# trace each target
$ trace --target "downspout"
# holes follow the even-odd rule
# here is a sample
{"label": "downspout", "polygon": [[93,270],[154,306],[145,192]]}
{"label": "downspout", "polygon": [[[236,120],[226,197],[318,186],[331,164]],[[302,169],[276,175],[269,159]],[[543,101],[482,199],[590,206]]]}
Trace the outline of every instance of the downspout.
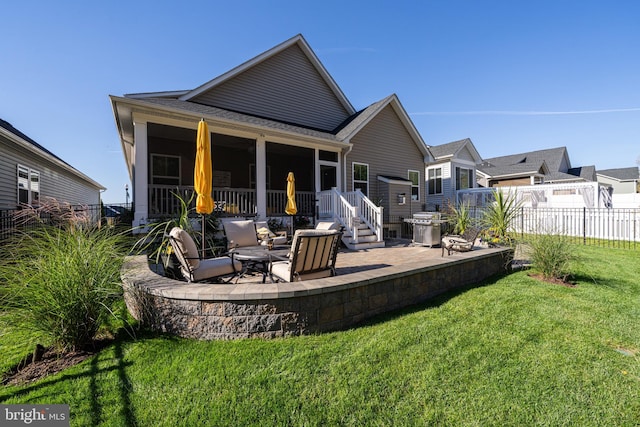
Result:
{"label": "downspout", "polygon": [[349,143],[349,147],[347,151],[343,153],[343,173],[342,188],[339,190],[342,192],[346,191],[345,188],[346,188],[347,180],[346,176],[347,172],[347,158],[348,154],[352,151],[353,147],[353,146],[348,139],[347,141],[344,141]]}

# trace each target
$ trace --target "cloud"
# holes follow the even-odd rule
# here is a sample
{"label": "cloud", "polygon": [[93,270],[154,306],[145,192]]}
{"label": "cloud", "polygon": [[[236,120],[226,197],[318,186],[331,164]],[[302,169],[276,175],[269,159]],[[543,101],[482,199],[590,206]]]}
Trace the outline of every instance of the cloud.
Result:
{"label": "cloud", "polygon": [[429,115],[512,115],[527,116],[550,115],[569,115],[592,114],[618,113],[623,112],[640,112],[640,107],[636,108],[624,108],[610,109],[588,110],[558,111],[513,111],[497,110],[475,111],[463,111],[455,112],[451,111],[447,112],[419,112],[409,113],[414,116]]}

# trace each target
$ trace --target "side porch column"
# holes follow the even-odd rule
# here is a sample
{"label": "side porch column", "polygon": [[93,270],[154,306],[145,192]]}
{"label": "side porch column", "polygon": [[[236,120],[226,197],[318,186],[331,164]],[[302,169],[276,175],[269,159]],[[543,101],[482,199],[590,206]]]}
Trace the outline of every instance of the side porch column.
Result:
{"label": "side porch column", "polygon": [[[146,224],[148,217],[148,156],[147,125],[146,121],[134,121],[134,148],[133,171],[134,178],[133,183],[133,199],[135,212],[132,227],[137,227]],[[140,228],[134,230],[134,233],[139,232],[145,232]]]}
{"label": "side porch column", "polygon": [[260,135],[256,140],[256,196],[257,214],[260,219],[265,219],[267,215],[267,202],[266,191],[267,193],[266,182],[267,169],[266,162],[266,142],[264,136]]}

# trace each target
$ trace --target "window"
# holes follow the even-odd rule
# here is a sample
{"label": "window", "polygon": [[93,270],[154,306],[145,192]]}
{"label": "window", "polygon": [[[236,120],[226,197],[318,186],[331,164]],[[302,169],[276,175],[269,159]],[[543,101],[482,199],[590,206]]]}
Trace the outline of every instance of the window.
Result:
{"label": "window", "polygon": [[409,170],[408,173],[408,178],[411,182],[411,201],[420,201],[420,176],[419,171]]}
{"label": "window", "polygon": [[442,194],[442,168],[428,169],[428,194],[433,195],[438,194]]}
{"label": "window", "polygon": [[464,168],[456,167],[456,190],[461,190],[471,188],[473,187],[473,179],[472,170]]}
{"label": "window", "polygon": [[181,182],[181,162],[179,156],[171,156],[167,155],[151,154],[151,170],[152,184],[161,185],[171,185],[178,186]]}
{"label": "window", "polygon": [[332,152],[321,150],[319,150],[319,160],[321,160],[333,162],[338,162],[338,153],[336,152]]}
{"label": "window", "polygon": [[353,165],[353,184],[354,190],[360,189],[365,196],[369,195],[368,194],[368,165],[354,162]]}
{"label": "window", "polygon": [[21,165],[17,165],[18,201],[18,205],[39,205],[40,185],[40,173],[37,171]]}

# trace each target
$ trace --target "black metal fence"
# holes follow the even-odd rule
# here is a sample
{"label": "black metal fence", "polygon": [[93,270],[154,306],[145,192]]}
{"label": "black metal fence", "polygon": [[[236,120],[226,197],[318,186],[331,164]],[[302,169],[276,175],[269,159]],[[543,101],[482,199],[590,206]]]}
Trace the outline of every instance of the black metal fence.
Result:
{"label": "black metal fence", "polygon": [[[72,205],[68,206],[72,214],[78,218],[82,218],[92,226],[116,226],[121,225],[131,227],[131,223],[133,218],[130,204],[124,204],[94,205]],[[35,229],[43,224],[52,224],[55,219],[55,215],[46,211],[38,212],[38,220],[28,219],[23,210],[18,209],[12,210],[0,209],[0,241],[7,239],[18,233]]]}

